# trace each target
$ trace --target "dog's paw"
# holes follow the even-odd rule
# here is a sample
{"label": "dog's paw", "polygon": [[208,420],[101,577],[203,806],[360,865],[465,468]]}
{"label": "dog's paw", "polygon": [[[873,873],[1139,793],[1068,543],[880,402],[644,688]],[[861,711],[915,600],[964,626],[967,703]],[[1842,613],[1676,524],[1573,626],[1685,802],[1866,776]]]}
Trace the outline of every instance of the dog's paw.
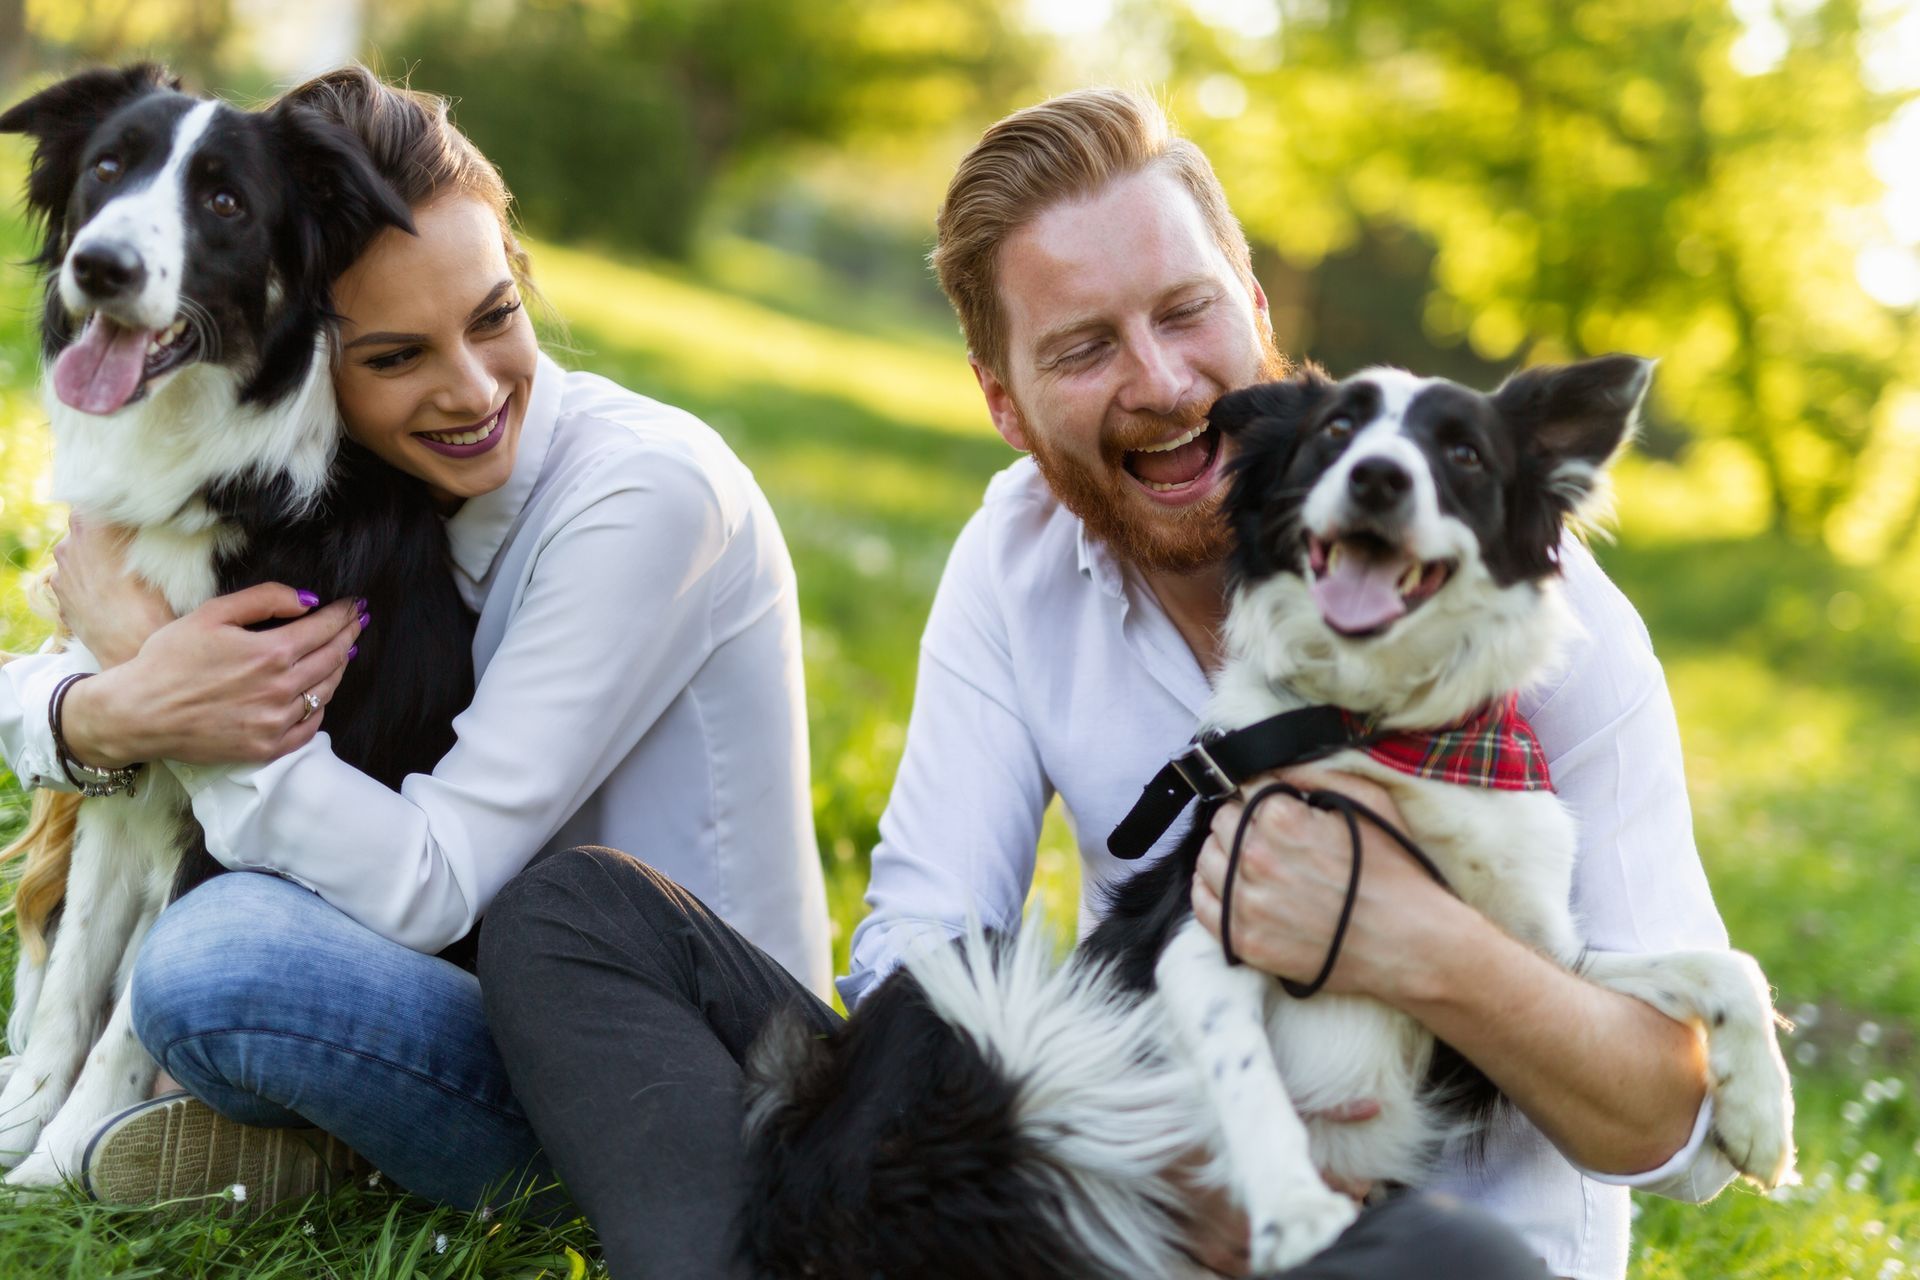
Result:
{"label": "dog's paw", "polygon": [[1764,1011],[1709,1021],[1707,1031],[1708,1065],[1714,1106],[1709,1138],[1741,1174],[1770,1190],[1792,1176],[1794,1155],[1792,1131],[1793,1105],[1790,1076],[1774,1035],[1770,1006],[1763,1006]]}
{"label": "dog's paw", "polygon": [[6,1175],[4,1181],[7,1186],[15,1188],[49,1190],[59,1189],[67,1185],[68,1176],[51,1152],[43,1148],[35,1151]]}
{"label": "dog's paw", "polygon": [[[1741,1174],[1770,1190],[1789,1178],[1793,1173],[1792,1102],[1790,1080],[1777,1052],[1723,1053],[1710,1047],[1709,1063],[1713,1076],[1713,1115],[1709,1135],[1712,1142]],[[1769,1035],[1764,1049],[1774,1049]]]}
{"label": "dog's paw", "polygon": [[0,1168],[11,1168],[21,1163],[33,1151],[46,1122],[44,1093],[25,1070],[16,1068],[0,1094]]}
{"label": "dog's paw", "polygon": [[1263,1202],[1248,1207],[1251,1272],[1262,1275],[1292,1268],[1321,1253],[1352,1223],[1359,1211],[1354,1201],[1316,1182],[1317,1190],[1303,1189],[1291,1195],[1262,1197]]}

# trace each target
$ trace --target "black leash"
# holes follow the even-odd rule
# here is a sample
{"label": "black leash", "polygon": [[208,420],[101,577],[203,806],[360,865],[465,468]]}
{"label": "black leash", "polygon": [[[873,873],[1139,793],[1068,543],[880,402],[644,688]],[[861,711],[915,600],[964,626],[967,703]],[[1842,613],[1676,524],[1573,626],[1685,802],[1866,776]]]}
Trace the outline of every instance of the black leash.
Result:
{"label": "black leash", "polygon": [[1350,875],[1341,909],[1324,962],[1316,976],[1307,984],[1283,977],[1278,979],[1290,997],[1305,999],[1317,994],[1329,979],[1336,965],[1356,904],[1362,865],[1362,844],[1359,822],[1362,817],[1391,837],[1443,888],[1455,892],[1440,869],[1407,835],[1364,804],[1340,792],[1325,789],[1306,791],[1279,780],[1261,787],[1248,798],[1233,837],[1222,885],[1220,940],[1226,962],[1232,967],[1245,963],[1234,950],[1231,941],[1232,898],[1244,837],[1260,805],[1278,793],[1317,809],[1339,813],[1345,819],[1350,839]]}

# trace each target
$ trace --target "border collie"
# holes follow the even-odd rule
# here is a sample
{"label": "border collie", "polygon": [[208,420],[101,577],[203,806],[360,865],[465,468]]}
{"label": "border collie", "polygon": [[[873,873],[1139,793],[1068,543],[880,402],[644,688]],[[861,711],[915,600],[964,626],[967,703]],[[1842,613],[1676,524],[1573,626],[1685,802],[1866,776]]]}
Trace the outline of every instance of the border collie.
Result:
{"label": "border collie", "polygon": [[[1475,1073],[1408,1016],[1374,1000],[1334,994],[1294,1000],[1267,974],[1232,965],[1191,914],[1188,888],[1213,808],[1205,805],[1181,848],[1118,889],[1108,914],[1066,966],[1054,972],[1032,926],[1009,943],[980,934],[917,951],[825,1039],[777,1025],[756,1047],[751,1064],[748,1248],[770,1273],[795,1276],[1092,1277],[1201,1274],[1181,1250],[1180,1191],[1170,1170],[1194,1151],[1209,1153],[1199,1179],[1225,1187],[1249,1218],[1254,1273],[1286,1269],[1322,1251],[1357,1213],[1322,1177],[1418,1184],[1440,1145],[1485,1112],[1460,1101]],[[1206,716],[1208,728],[1233,730],[1306,705],[1338,706],[1404,746],[1492,714],[1538,749],[1509,699],[1550,667],[1574,621],[1559,592],[1556,551],[1565,527],[1602,495],[1605,465],[1629,437],[1652,366],[1628,356],[1522,371],[1489,397],[1450,382],[1376,368],[1336,384],[1314,370],[1222,397],[1209,418],[1237,447],[1227,513],[1236,537],[1224,665]],[[1530,789],[1470,785],[1402,771],[1365,747],[1345,747],[1323,763],[1382,784],[1454,891],[1513,935],[1597,983],[1638,997],[1705,1034],[1714,1095],[1711,1158],[1769,1187],[1791,1170],[1791,1098],[1767,985],[1753,959],[1735,951],[1618,956],[1585,952],[1569,908],[1575,824],[1540,776]],[[1354,1124],[1302,1118],[1368,1097],[1381,1103],[1377,1118]]]}
{"label": "border collie", "polygon": [[[423,487],[342,439],[329,371],[329,285],[382,227],[411,228],[409,214],[347,130],[293,103],[256,113],[187,95],[155,65],[79,73],[0,114],[0,129],[35,139],[26,205],[45,228],[38,264],[48,276],[42,328],[54,444],[53,495],[90,518],[132,529],[126,562],[183,614],[215,595],[274,580],[333,598],[364,597],[374,619],[326,712],[336,754],[392,787],[409,772],[429,770],[452,744],[451,719],[472,697],[471,622],[448,570],[444,530]],[[0,1097],[0,1160],[14,1185],[51,1185],[76,1172],[83,1147],[101,1120],[148,1095],[157,1069],[131,1030],[127,982],[143,936],[165,903],[219,868],[207,855],[184,790],[160,761],[141,770],[133,793],[77,801],[61,915],[44,962],[21,955],[9,1041],[19,1057]],[[65,850],[48,845],[28,856],[56,858]]]}

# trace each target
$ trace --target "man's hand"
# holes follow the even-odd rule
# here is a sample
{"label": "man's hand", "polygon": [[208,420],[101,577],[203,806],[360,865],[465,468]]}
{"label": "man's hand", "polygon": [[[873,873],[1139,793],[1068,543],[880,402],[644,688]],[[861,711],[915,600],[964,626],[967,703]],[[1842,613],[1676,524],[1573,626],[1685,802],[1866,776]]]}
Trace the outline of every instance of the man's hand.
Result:
{"label": "man's hand", "polygon": [[[1300,982],[1311,981],[1324,963],[1352,876],[1350,838],[1345,818],[1276,794],[1262,802],[1246,831],[1233,892],[1233,941],[1236,952],[1253,967]],[[1326,990],[1371,995],[1395,1004],[1431,967],[1408,923],[1466,910],[1383,832],[1362,818],[1360,825],[1363,871],[1352,919]],[[1192,905],[1201,925],[1218,938],[1228,852],[1245,808],[1238,797],[1222,805],[1213,818],[1192,887]],[[1305,790],[1332,789],[1346,794],[1404,830],[1404,822],[1388,793],[1376,784],[1348,775],[1299,766],[1247,783],[1246,794],[1275,778]]]}
{"label": "man's hand", "polygon": [[[68,745],[80,762],[97,767],[113,767],[151,759],[220,764],[267,762],[300,747],[320,729],[326,704],[339,684],[363,625],[357,601],[343,600],[321,607],[289,586],[264,584],[217,598],[154,632],[131,660],[73,686],[65,705],[62,724]],[[296,619],[281,627],[255,632],[248,625],[276,618]],[[302,694],[312,693],[322,706],[309,714]]]}
{"label": "man's hand", "polygon": [[[1208,1159],[1207,1152],[1195,1150],[1169,1172],[1186,1189],[1188,1197],[1187,1227],[1188,1231],[1187,1251],[1202,1265],[1223,1276],[1246,1276],[1250,1262],[1248,1219],[1224,1188],[1208,1186],[1197,1175]],[[1380,1113],[1377,1100],[1364,1099],[1303,1117],[1306,1121],[1325,1120],[1347,1123],[1369,1120]],[[1323,1175],[1328,1185],[1362,1203],[1372,1185]]]}
{"label": "man's hand", "polygon": [[56,597],[62,624],[108,669],[130,660],[152,634],[176,618],[162,593],[128,570],[124,557],[132,532],[120,526],[88,520],[76,513],[70,516],[68,533],[54,548],[55,568],[47,580]]}

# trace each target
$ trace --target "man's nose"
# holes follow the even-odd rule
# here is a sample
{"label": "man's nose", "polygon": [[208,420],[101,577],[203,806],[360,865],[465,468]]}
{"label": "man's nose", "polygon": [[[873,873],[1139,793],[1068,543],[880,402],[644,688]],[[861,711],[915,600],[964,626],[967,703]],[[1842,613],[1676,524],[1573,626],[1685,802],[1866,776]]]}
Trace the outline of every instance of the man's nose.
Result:
{"label": "man's nose", "polygon": [[1182,352],[1153,335],[1139,337],[1129,344],[1130,372],[1123,394],[1123,407],[1129,411],[1173,414],[1187,403],[1193,380],[1191,368]]}
{"label": "man's nose", "polygon": [[97,242],[77,250],[72,256],[71,265],[75,282],[89,298],[104,302],[140,291],[146,281],[146,271],[141,257],[129,246],[112,242]]}

